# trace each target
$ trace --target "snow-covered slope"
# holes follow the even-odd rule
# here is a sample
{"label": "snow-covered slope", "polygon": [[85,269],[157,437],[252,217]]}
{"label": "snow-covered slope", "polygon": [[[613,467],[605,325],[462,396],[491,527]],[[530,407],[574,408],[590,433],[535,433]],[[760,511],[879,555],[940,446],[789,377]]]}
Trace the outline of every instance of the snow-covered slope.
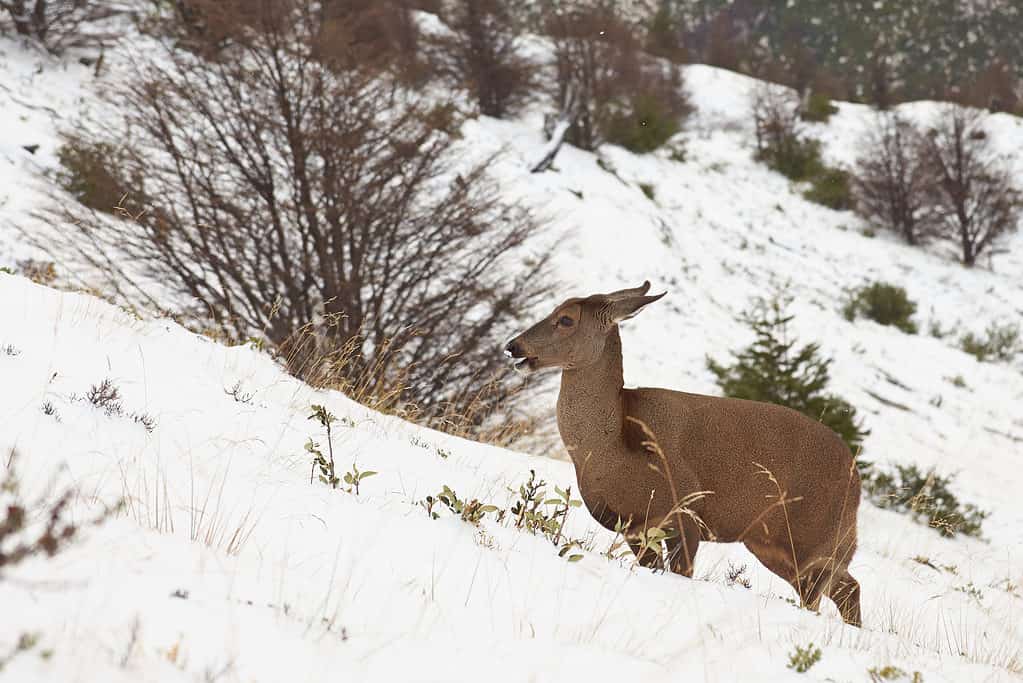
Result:
{"label": "snow-covered slope", "polygon": [[[900,516],[864,505],[859,523],[862,545],[852,568],[863,584],[865,629],[845,627],[829,604],[819,616],[793,606],[793,593],[736,546],[704,545],[697,560],[696,580],[652,573],[603,556],[613,539],[578,510],[570,516],[568,533],[588,542],[582,560],[569,564],[549,542],[489,517],[478,529],[444,511],[433,521],[417,502],[448,485],[460,495],[507,507],[532,468],[552,485],[572,485],[571,466],[547,458],[522,455],[441,435],[368,411],[336,393],[316,392],[285,375],[266,355],[244,347],[226,348],[162,320],[144,321],[91,297],[44,288],[19,277],[0,274],[0,345],[11,350],[0,356],[0,454],[15,448],[22,487],[30,494],[76,486],[75,516],[94,515],[100,502],[126,497],[126,511],[56,557],[23,564],[0,579],[0,643],[5,648],[26,631],[41,634],[37,648],[14,659],[0,675],[11,681],[330,680],[617,680],[626,675],[648,680],[775,680],[795,677],[786,665],[795,646],[813,642],[824,654],[806,677],[818,680],[865,680],[868,668],[890,666],[923,673],[925,681],[999,680],[1020,669],[1020,598],[999,581],[1023,581],[1019,545],[947,539]],[[313,403],[324,404],[339,417],[334,444],[340,467],[376,470],[357,496],[309,481],[311,463],[303,446],[310,435],[325,446],[323,434],[308,416]],[[146,413],[157,422],[152,430],[74,399],[108,377],[120,389],[125,412]],[[726,572],[747,563],[753,589],[726,585]],[[246,403],[227,395],[237,385]]]}
{"label": "snow-covered slope", "polygon": [[[807,203],[787,180],[753,161],[747,109],[751,78],[695,65],[686,74],[698,112],[683,133],[688,161],[672,161],[666,151],[640,157],[610,146],[595,155],[564,147],[552,172],[532,176],[524,170],[544,146],[538,111],[514,122],[480,118],[465,125],[465,145],[481,152],[504,149],[495,170],[507,195],[550,217],[552,235],[561,239],[554,265],[565,297],[652,281],[670,295],[628,324],[623,333],[627,382],[714,393],[705,355],[721,358],[750,339],[735,316],[755,298],[787,285],[799,339],[819,341],[833,362],[834,389],[857,406],[872,431],[864,453],[870,461],[909,463],[957,474],[956,493],[990,512],[984,541],[946,539],[902,517],[864,504],[860,516],[861,547],[852,568],[863,585],[865,629],[844,627],[829,604],[819,617],[792,607],[793,592],[737,547],[704,545],[697,560],[697,581],[653,574],[601,556],[613,539],[575,510],[569,530],[590,546],[580,563],[567,563],[551,543],[490,519],[480,530],[448,515],[432,521],[418,502],[448,484],[460,495],[507,507],[531,469],[562,487],[575,483],[570,465],[445,437],[368,411],[339,395],[314,392],[286,376],[265,356],[245,348],[226,349],[162,320],[143,320],[87,296],[55,292],[0,273],[0,351],[0,396],[0,456],[16,447],[20,475],[28,491],[43,492],[53,480],[80,489],[74,512],[84,518],[101,502],[128,497],[126,512],[53,560],[32,562],[0,580],[0,658],[25,631],[39,631],[50,658],[22,654],[0,673],[12,680],[451,680],[657,679],[757,680],[797,676],[784,665],[795,646],[814,642],[824,653],[806,678],[864,681],[869,667],[897,666],[931,681],[998,680],[1023,671],[1023,503],[1023,375],[1021,367],[978,363],[949,337],[911,336],[866,321],[846,322],[840,312],[846,289],[877,278],[905,286],[920,307],[918,321],[976,331],[1023,317],[1023,234],[1011,237],[1008,252],[969,272],[940,249],[911,249],[881,233],[871,239],[856,216]],[[0,267],[33,255],[17,234],[54,189],[43,173],[55,167],[59,130],[96,105],[104,80],[73,60],[63,63],[0,38]],[[306,439],[325,439],[309,415],[311,403],[323,403],[350,423],[336,427],[340,466],[376,470],[358,497],[311,483]],[[865,107],[841,103],[838,115],[814,128],[833,162],[851,163],[858,137],[874,115]],[[107,377],[121,389],[125,409],[154,417],[153,432],[73,399]],[[993,139],[1008,152],[1023,149],[1023,121],[998,115],[988,120]],[[729,566],[748,565],[753,589],[725,585]],[[937,103],[914,103],[903,110],[922,121],[935,114]],[[240,403],[224,392],[236,386],[252,400]],[[40,409],[51,402],[61,420]],[[548,395],[536,410],[554,406]]]}

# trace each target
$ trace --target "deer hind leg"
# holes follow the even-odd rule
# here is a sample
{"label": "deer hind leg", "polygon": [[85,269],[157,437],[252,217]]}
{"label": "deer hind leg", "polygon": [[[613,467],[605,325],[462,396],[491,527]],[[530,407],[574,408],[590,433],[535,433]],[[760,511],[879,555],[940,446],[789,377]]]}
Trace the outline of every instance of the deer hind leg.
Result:
{"label": "deer hind leg", "polygon": [[694,520],[687,518],[683,522],[684,529],[681,535],[674,536],[665,542],[669,569],[674,573],[691,578],[693,574],[696,553],[700,540],[700,529]]}
{"label": "deer hind leg", "polygon": [[755,543],[748,541],[744,543],[748,550],[770,571],[793,587],[800,599],[800,605],[816,611],[819,607],[820,597],[823,587],[820,580],[813,578],[815,573],[802,568],[797,569],[792,553],[767,543]]}
{"label": "deer hind leg", "polygon": [[860,587],[858,582],[849,572],[847,566],[835,573],[828,587],[828,596],[836,605],[845,623],[858,627],[862,626],[860,599]]}

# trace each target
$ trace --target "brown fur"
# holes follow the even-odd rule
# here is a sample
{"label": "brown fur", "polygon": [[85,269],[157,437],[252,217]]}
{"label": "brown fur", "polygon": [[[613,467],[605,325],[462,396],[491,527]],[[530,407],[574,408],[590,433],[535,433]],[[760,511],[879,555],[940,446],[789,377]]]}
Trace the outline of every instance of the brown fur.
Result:
{"label": "brown fur", "polygon": [[[696,550],[701,541],[742,542],[771,571],[793,585],[804,605],[816,611],[822,594],[833,599],[847,624],[861,625],[859,585],[847,570],[856,546],[856,519],[861,485],[852,456],[842,440],[827,427],[795,411],[777,405],[651,388],[623,389],[621,341],[617,324],[661,296],[645,296],[649,282],[639,288],[563,302],[550,316],[509,342],[507,352],[531,370],[553,366],[563,369],[556,414],[562,439],[576,468],[579,490],[587,507],[597,521],[611,530],[620,519],[629,523],[626,536],[635,553],[641,548],[636,539],[655,525],[677,533],[666,544],[670,570],[691,577]],[[645,566],[663,567],[664,558],[648,551],[637,558]],[[708,493],[678,510],[689,494]]]}

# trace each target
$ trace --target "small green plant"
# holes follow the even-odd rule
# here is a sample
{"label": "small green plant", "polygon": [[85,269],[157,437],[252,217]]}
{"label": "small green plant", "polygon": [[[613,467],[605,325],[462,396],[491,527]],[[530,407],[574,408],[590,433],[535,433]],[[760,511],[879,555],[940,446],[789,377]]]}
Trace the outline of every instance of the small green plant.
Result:
{"label": "small green plant", "polygon": [[[515,527],[535,534],[539,533],[561,548],[559,555],[564,557],[572,547],[581,547],[581,543],[564,537],[563,532],[570,510],[581,506],[583,501],[572,498],[571,486],[565,489],[555,486],[555,497],[546,497],[546,481],[537,480],[535,470],[530,470],[530,477],[517,491],[519,497],[512,506],[509,512],[515,521]],[[568,556],[569,561],[581,559]]]}
{"label": "small green plant", "polygon": [[914,465],[895,465],[894,471],[888,472],[872,467],[868,472],[861,472],[862,487],[870,499],[878,506],[909,514],[914,520],[923,522],[939,531],[942,535],[951,537],[960,534],[976,537],[980,537],[982,523],[989,513],[969,503],[961,503],[951,490],[952,476],[944,477],[932,471],[923,472]]}
{"label": "small green plant", "polygon": [[499,508],[493,505],[483,503],[477,499],[467,501],[462,499],[448,486],[444,485],[442,491],[434,496],[427,496],[420,504],[432,519],[436,519],[440,516],[434,509],[439,502],[464,521],[477,527],[486,514],[498,512]]}
{"label": "small green plant", "polygon": [[979,603],[983,603],[983,593],[972,581],[964,585],[956,586],[954,590],[962,593],[974,599]]}
{"label": "small green plant", "polygon": [[360,484],[362,480],[377,474],[375,471],[359,471],[355,463],[352,463],[352,469],[343,475],[343,480],[349,487],[346,492],[359,496]]}
{"label": "small green plant", "polygon": [[799,673],[804,673],[814,666],[821,658],[822,654],[819,648],[814,647],[813,643],[809,643],[806,647],[796,646],[794,651],[789,654],[789,663],[787,667],[794,670]]}
{"label": "small green plant", "polygon": [[955,386],[959,388],[966,388],[967,386],[966,382],[962,375],[957,375],[952,378],[948,380]]}
{"label": "small green plant", "polygon": [[1015,323],[1006,323],[1001,325],[997,323],[991,323],[986,329],[984,338],[969,332],[960,339],[960,349],[976,357],[978,361],[984,362],[988,361],[1011,362],[1017,354],[1023,352],[1023,342],[1020,325]]}
{"label": "small green plant", "polygon": [[655,201],[655,194],[654,185],[647,183],[639,183],[639,187],[645,196],[651,201]]}
{"label": "small green plant", "polygon": [[846,170],[830,167],[822,167],[808,179],[812,187],[804,192],[804,198],[835,210],[848,210],[853,208],[853,201],[850,182],[850,175]]}
{"label": "small green plant", "polygon": [[338,487],[340,481],[335,472],[335,462],[332,444],[332,425],[337,420],[336,416],[329,412],[324,406],[315,404],[311,406],[312,413],[307,419],[315,420],[325,429],[327,437],[328,455],[324,455],[319,444],[310,437],[305,445],[305,450],[313,457],[313,462],[310,477],[310,484],[318,467],[320,481],[334,489]]}
{"label": "small green plant", "polygon": [[916,313],[917,304],[910,300],[904,288],[883,281],[875,281],[850,292],[848,300],[843,309],[843,314],[849,322],[861,315],[882,325],[893,326],[908,334],[916,334],[918,325],[910,318]]}
{"label": "small green plant", "polygon": [[805,105],[801,110],[800,115],[803,121],[820,122],[827,122],[833,114],[838,113],[838,108],[832,104],[831,100],[826,94],[819,92],[813,92],[807,99]]}
{"label": "small green plant", "polygon": [[905,672],[897,667],[891,665],[887,665],[883,667],[874,667],[867,670],[870,676],[872,683],[879,683],[882,681],[896,680],[905,676]]}
{"label": "small green plant", "polygon": [[675,538],[678,534],[675,530],[655,526],[644,529],[634,536],[633,542],[634,544],[633,550],[635,554],[635,563],[637,564],[650,553],[663,559],[663,545],[665,541]]}
{"label": "small green plant", "polygon": [[913,672],[911,675],[900,669],[891,665],[887,665],[883,667],[875,667],[868,669],[868,674],[872,683],[879,683],[906,678],[910,679],[910,683],[923,683],[924,679],[920,672]]}
{"label": "small green plant", "polygon": [[15,271],[9,267],[3,266],[4,267],[0,267],[0,273],[5,274],[12,275],[16,275]]}
{"label": "small green plant", "polygon": [[8,664],[12,662],[18,656],[35,648],[40,639],[40,634],[32,632],[25,632],[18,635],[17,641],[7,654],[0,656],[0,673],[4,670]]}
{"label": "small green plant", "polygon": [[733,353],[735,359],[731,365],[721,365],[708,356],[707,367],[715,376],[725,396],[780,404],[801,412],[831,428],[846,442],[852,453],[859,454],[863,440],[869,433],[857,418],[855,408],[845,400],[826,391],[830,378],[830,359],[821,356],[819,344],[811,343],[799,348],[787,332],[793,317],[784,311],[790,300],[779,296],[769,301],[757,300],[752,308],[743,313],[741,320],[755,332],[755,341],[747,348]]}
{"label": "small green plant", "polygon": [[937,571],[940,569],[932,563],[929,557],[921,555],[917,555],[910,559],[921,565],[926,566]]}

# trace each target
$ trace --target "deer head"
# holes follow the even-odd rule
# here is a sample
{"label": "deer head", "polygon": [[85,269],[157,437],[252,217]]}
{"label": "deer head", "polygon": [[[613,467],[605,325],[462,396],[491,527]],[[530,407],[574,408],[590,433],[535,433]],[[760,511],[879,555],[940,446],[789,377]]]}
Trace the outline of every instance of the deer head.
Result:
{"label": "deer head", "polygon": [[645,295],[650,287],[649,280],[639,287],[581,298],[571,298],[556,307],[551,314],[509,342],[505,349],[505,354],[519,361],[514,365],[517,370],[530,372],[543,368],[579,369],[592,364],[599,359],[603,351],[608,334],[616,324],[633,316],[646,305],[663,297],[665,293],[649,296]]}

